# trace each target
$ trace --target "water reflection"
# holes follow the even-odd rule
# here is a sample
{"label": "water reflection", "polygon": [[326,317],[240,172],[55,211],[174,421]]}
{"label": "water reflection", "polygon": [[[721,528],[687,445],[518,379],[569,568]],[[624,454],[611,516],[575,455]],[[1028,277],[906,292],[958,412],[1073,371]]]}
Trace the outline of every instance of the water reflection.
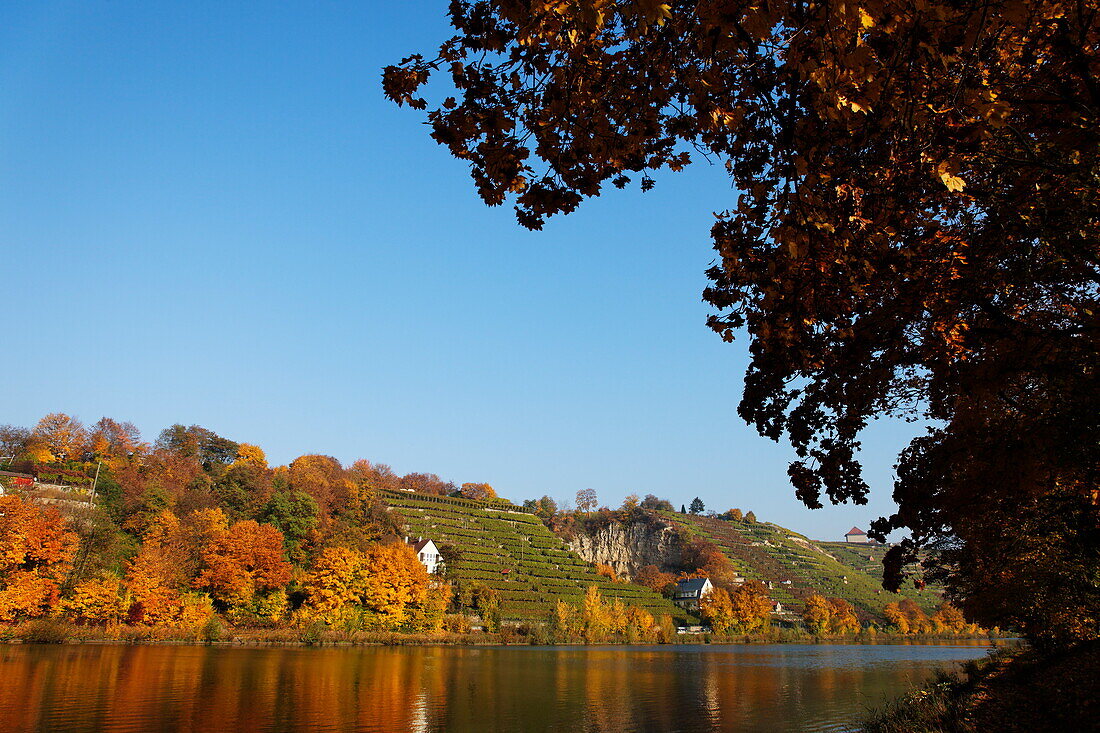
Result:
{"label": "water reflection", "polygon": [[0,729],[16,731],[286,731],[294,730],[375,731],[841,731],[866,710],[928,677],[934,669],[985,654],[983,646],[830,646],[776,645],[732,647],[457,648],[451,647],[285,649],[131,646],[0,646]]}

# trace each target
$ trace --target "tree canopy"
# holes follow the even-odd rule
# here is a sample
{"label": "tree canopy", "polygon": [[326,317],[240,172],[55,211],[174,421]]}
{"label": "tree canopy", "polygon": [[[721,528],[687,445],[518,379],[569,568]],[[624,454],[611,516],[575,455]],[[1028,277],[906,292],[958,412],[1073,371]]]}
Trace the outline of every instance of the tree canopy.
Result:
{"label": "tree canopy", "polygon": [[[657,171],[678,171],[699,156],[724,165],[737,189],[710,229],[717,254],[703,298],[715,308],[708,325],[727,340],[747,329],[752,356],[738,413],[765,437],[788,440],[798,455],[788,471],[798,497],[811,508],[824,501],[865,503],[868,490],[858,456],[861,432],[876,415],[894,414],[933,425],[900,455],[895,490],[898,512],[873,524],[875,537],[903,527],[911,534],[888,558],[887,583],[895,588],[919,548],[933,545],[954,598],[986,625],[1020,625],[1034,638],[1067,641],[1100,637],[1100,613],[1063,622],[1043,610],[1064,603],[1097,609],[1097,523],[1100,476],[1100,195],[1100,25],[1097,0],[1067,4],[1051,0],[806,2],[611,0],[453,0],[449,12],[456,34],[431,55],[413,55],[384,71],[384,92],[396,103],[429,109],[420,91],[435,71],[448,74],[451,90],[427,112],[433,138],[467,163],[480,195],[490,206],[512,201],[521,225],[535,229],[611,185],[653,187]],[[1001,574],[1036,561],[1017,550],[1024,533],[1045,532],[1020,517],[1059,515],[1059,540],[1040,552],[1042,565],[1064,568],[1066,582],[1023,604],[983,592]]]}

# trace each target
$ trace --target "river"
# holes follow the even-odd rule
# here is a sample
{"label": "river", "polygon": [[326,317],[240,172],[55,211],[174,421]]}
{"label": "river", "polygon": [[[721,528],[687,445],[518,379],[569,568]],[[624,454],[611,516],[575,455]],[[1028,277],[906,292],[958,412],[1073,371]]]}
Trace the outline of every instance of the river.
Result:
{"label": "river", "polygon": [[7,731],[478,731],[740,731],[846,731],[870,709],[926,680],[938,668],[949,668],[987,653],[986,644],[969,645],[759,645],[729,646],[240,648],[236,647],[89,645],[56,646],[32,645],[0,646],[0,729]]}

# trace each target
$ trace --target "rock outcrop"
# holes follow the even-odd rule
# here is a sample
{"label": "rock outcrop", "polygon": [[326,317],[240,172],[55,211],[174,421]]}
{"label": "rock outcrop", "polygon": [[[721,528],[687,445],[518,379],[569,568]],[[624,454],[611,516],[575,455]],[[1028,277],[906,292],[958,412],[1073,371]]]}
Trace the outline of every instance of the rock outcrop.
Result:
{"label": "rock outcrop", "polygon": [[683,543],[680,533],[670,525],[658,520],[623,523],[613,522],[591,533],[579,532],[569,543],[570,548],[588,562],[610,565],[617,573],[633,577],[643,566],[654,565],[665,571],[676,571],[681,563]]}

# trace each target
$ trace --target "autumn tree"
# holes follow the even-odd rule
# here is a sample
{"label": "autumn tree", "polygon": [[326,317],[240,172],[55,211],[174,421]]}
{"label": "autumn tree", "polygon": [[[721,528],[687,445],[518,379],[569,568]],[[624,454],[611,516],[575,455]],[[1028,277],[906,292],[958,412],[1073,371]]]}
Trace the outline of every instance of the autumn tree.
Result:
{"label": "autumn tree", "polygon": [[283,590],[291,578],[291,567],[285,558],[283,535],[276,527],[251,520],[238,522],[223,530],[215,532],[201,552],[203,568],[193,582],[193,586],[207,591],[220,608],[230,611],[231,617],[252,620],[275,620],[282,615],[287,601]]}
{"label": "autumn tree", "polygon": [[362,577],[362,604],[369,610],[376,614],[382,625],[395,626],[404,622],[410,606],[418,606],[426,600],[429,584],[429,577],[425,568],[419,561],[413,549],[401,541],[389,544],[376,544],[363,554]]}
{"label": "autumn tree", "polygon": [[797,496],[811,508],[828,501],[865,503],[868,490],[858,456],[861,434],[872,418],[888,413],[934,424],[901,454],[894,491],[898,512],[871,525],[874,537],[902,528],[910,534],[887,555],[886,584],[895,590],[920,549],[930,546],[949,593],[982,620],[1017,617],[1031,639],[1059,646],[1100,637],[1100,614],[1058,615],[1040,583],[1022,583],[1012,598],[988,592],[983,576],[1016,552],[1015,525],[1029,512],[1073,505],[1064,535],[1024,567],[1067,566],[1090,557],[1072,591],[1057,595],[1076,607],[1096,600],[1100,388],[1095,367],[1100,361],[1100,103],[1100,17],[1095,2],[894,3],[692,2],[613,0],[571,3],[455,0],[448,11],[456,34],[431,55],[415,54],[384,71],[383,92],[394,102],[428,110],[421,89],[435,71],[449,75],[444,98],[426,113],[433,138],[468,165],[479,194],[490,206],[513,201],[521,225],[538,229],[548,216],[572,211],[607,185],[653,187],[657,170],[679,171],[698,154],[726,165],[735,194],[710,228],[716,254],[704,298],[715,310],[708,323],[726,341],[747,330],[751,356],[738,413],[766,437],[789,440],[797,456],[788,471]]}
{"label": "autumn tree", "polygon": [[891,602],[886,605],[883,610],[883,614],[887,621],[896,629],[898,633],[905,634],[910,633],[911,628],[907,615],[901,611],[899,604],[895,602]]}
{"label": "autumn tree", "polygon": [[740,522],[743,518],[743,512],[738,508],[733,508],[728,511],[727,514],[728,519],[732,521],[736,521]]}
{"label": "autumn tree", "polygon": [[126,611],[126,606],[121,595],[122,589],[120,579],[112,574],[84,581],[76,585],[71,595],[62,602],[63,611],[77,622],[93,625],[106,625],[120,620]]}
{"label": "autumn tree", "polygon": [[820,594],[815,593],[805,600],[802,616],[803,621],[810,632],[816,635],[824,635],[829,629],[832,613],[832,608],[827,599]]}
{"label": "autumn tree", "polygon": [[306,599],[298,614],[299,621],[318,620],[331,625],[349,619],[361,596],[361,579],[364,561],[362,555],[346,548],[330,547],[322,550],[315,559],[312,566],[301,583]]}
{"label": "autumn tree", "polygon": [[612,629],[613,617],[599,590],[596,585],[589,585],[586,590],[582,605],[583,632],[585,641],[589,643],[603,642]]}
{"label": "autumn tree", "polygon": [[666,511],[671,512],[675,509],[668,500],[662,499],[652,494],[647,494],[641,503],[641,508],[653,511]]}
{"label": "autumn tree", "polygon": [[742,633],[754,633],[764,630],[771,618],[772,606],[766,587],[760,581],[748,580],[733,589],[730,593],[733,615],[736,628]]}
{"label": "autumn tree", "polygon": [[495,498],[497,495],[494,489],[487,483],[463,483],[460,489],[461,495],[466,498],[482,501]]}
{"label": "autumn tree", "polygon": [[20,459],[26,453],[31,437],[31,431],[24,427],[5,424],[0,426],[0,459],[6,460],[13,459]]}
{"label": "autumn tree", "polygon": [[81,455],[85,447],[88,436],[82,422],[76,418],[63,413],[51,413],[42,418],[31,432],[28,450],[33,460],[46,463],[76,459]]}
{"label": "autumn tree", "polygon": [[144,533],[140,550],[127,564],[125,583],[131,602],[127,612],[127,620],[131,623],[159,626],[176,626],[187,628],[201,626],[213,613],[210,596],[189,592],[191,557],[191,547],[186,531],[175,514],[165,509],[153,518]]}
{"label": "autumn tree", "polygon": [[674,585],[676,581],[676,576],[671,573],[661,571],[657,565],[651,565],[642,566],[634,576],[633,581],[634,582],[644,586],[657,593],[668,595],[670,594],[670,590]]}
{"label": "autumn tree", "polygon": [[934,630],[940,632],[944,631],[957,632],[961,631],[966,628],[967,624],[966,620],[960,610],[948,601],[944,601],[933,615],[931,620]]}
{"label": "autumn tree", "polygon": [[97,458],[113,463],[148,450],[149,446],[141,441],[140,431],[131,422],[119,422],[111,418],[103,417],[89,428],[87,432],[86,448]]}
{"label": "autumn tree", "polygon": [[291,462],[289,466],[289,485],[294,490],[301,491],[311,496],[318,506],[318,514],[323,524],[333,512],[347,506],[356,495],[356,485],[351,476],[334,457],[321,455],[304,455]]}
{"label": "autumn tree", "polygon": [[598,499],[595,490],[587,487],[586,489],[578,490],[576,494],[576,507],[579,512],[588,513],[594,511],[598,505]]}
{"label": "autumn tree", "polygon": [[43,615],[58,605],[60,586],[77,551],[78,536],[68,528],[57,508],[40,506],[28,502],[17,496],[0,495],[0,621],[6,622]]}
{"label": "autumn tree", "polygon": [[618,574],[612,566],[601,563],[595,563],[595,572],[613,582],[618,582]]}
{"label": "autumn tree", "polygon": [[438,475],[429,473],[410,473],[400,478],[399,484],[401,489],[417,493],[433,495],[448,495],[455,490],[453,483],[443,481]]}
{"label": "autumn tree", "polygon": [[862,629],[853,605],[844,599],[834,597],[827,600],[831,610],[829,626],[829,630],[834,633],[857,633]]}
{"label": "autumn tree", "polygon": [[529,499],[524,501],[523,506],[532,511],[538,516],[544,518],[550,518],[557,514],[558,507],[556,501],[547,495],[545,495],[539,499]]}
{"label": "autumn tree", "polygon": [[703,618],[709,622],[714,632],[718,634],[727,634],[736,622],[731,598],[729,593],[721,588],[716,588],[700,599],[700,612]]}

